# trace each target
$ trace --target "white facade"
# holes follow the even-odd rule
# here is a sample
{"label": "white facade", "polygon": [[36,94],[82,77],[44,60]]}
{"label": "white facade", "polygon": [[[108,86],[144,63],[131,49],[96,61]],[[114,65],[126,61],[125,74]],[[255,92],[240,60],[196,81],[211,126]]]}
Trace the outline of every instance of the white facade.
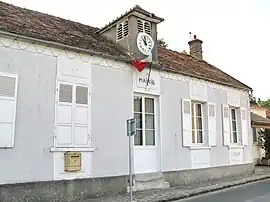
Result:
{"label": "white facade", "polygon": [[[12,58],[20,60],[22,52],[30,58],[35,57],[41,68],[45,68],[43,56],[50,61],[51,74],[55,73],[54,77],[46,77],[46,81],[40,88],[41,92],[46,90],[47,82],[52,83],[54,88],[49,89],[48,94],[38,98],[46,101],[49,95],[53,96],[54,103],[42,108],[53,114],[53,119],[46,117],[53,125],[46,125],[48,131],[53,133],[44,133],[48,141],[45,145],[31,146],[31,158],[36,159],[43,155],[47,155],[48,159],[38,164],[21,164],[26,168],[11,175],[20,176],[8,182],[12,183],[32,181],[119,176],[128,174],[128,139],[126,133],[126,120],[135,116],[138,122],[136,128],[137,134],[134,140],[133,157],[133,169],[135,173],[146,173],[215,167],[227,165],[252,163],[252,139],[250,121],[250,112],[248,92],[197,79],[175,74],[151,70],[149,83],[147,84],[149,69],[139,72],[133,67],[122,62],[99,57],[84,53],[77,53],[30,43],[0,37],[0,49],[3,54],[7,52],[12,56],[0,65],[0,83],[4,83],[0,88],[0,134],[6,134],[0,138],[0,156],[7,146],[12,148],[5,151],[4,163],[15,161],[20,157],[12,158],[12,149],[21,148],[15,152],[25,152],[20,146],[30,141],[27,137],[28,131],[19,131],[24,129],[19,127],[22,121],[21,112],[27,117],[27,111],[22,111],[18,114],[16,109],[25,107],[26,103],[22,101],[26,86],[19,86],[28,78],[26,74],[20,75],[31,63],[25,63],[21,66],[14,64]],[[82,170],[78,172],[64,172],[64,151],[77,151],[82,153]],[[34,71],[28,71],[29,77],[29,89],[34,88],[31,84],[31,79],[35,79],[38,84],[41,75],[38,67],[32,67]],[[36,172],[46,164],[47,172],[46,179],[40,177],[31,178],[31,172]],[[0,176],[0,184],[6,184],[5,177]],[[15,72],[6,66],[10,65],[17,68]],[[9,89],[13,89],[12,97],[4,95],[10,93]],[[39,120],[35,120],[38,125],[46,124]],[[32,105],[39,101],[32,99]],[[35,151],[39,151],[41,155],[35,155]],[[8,81],[14,77],[14,82]],[[10,88],[7,84],[14,84]],[[24,135],[23,140],[19,135]],[[46,111],[38,111],[42,114]],[[42,143],[43,137],[39,137]]]}

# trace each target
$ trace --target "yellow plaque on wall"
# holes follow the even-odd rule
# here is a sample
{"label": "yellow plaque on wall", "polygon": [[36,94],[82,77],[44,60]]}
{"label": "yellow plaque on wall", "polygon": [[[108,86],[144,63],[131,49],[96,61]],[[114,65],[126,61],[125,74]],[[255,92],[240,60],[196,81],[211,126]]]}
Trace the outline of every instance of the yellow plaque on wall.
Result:
{"label": "yellow plaque on wall", "polygon": [[65,171],[68,172],[76,172],[81,171],[81,153],[79,152],[65,152],[64,156],[65,166]]}

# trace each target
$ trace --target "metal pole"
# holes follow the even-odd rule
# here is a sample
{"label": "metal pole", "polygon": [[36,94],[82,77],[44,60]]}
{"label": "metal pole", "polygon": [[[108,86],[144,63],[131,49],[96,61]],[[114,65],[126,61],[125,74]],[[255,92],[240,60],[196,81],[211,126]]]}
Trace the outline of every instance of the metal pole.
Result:
{"label": "metal pole", "polygon": [[129,176],[130,174],[129,179],[130,195],[130,202],[133,202],[132,186],[133,182],[132,184],[132,153],[131,155],[132,149],[132,141],[131,137],[133,136],[129,135]]}

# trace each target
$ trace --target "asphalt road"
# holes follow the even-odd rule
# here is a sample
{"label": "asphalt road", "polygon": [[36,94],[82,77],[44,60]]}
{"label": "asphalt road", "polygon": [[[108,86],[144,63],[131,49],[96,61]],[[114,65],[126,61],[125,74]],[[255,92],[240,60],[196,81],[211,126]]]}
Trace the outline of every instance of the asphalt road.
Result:
{"label": "asphalt road", "polygon": [[242,186],[234,188],[229,189],[225,189],[224,191],[215,192],[211,194],[208,194],[199,196],[186,200],[181,200],[177,202],[270,202],[270,180],[266,180],[268,181],[263,181]]}

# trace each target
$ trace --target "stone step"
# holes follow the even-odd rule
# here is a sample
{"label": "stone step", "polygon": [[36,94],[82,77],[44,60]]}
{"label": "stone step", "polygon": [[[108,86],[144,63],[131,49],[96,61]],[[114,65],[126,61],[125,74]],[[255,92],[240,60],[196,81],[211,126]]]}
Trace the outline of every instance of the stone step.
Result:
{"label": "stone step", "polygon": [[[133,191],[138,191],[154,189],[164,189],[170,187],[170,184],[167,182],[165,182],[164,176],[162,172],[154,172],[156,173],[152,173],[138,174],[134,175],[133,184]],[[130,190],[129,185],[127,188],[128,193]]]}

